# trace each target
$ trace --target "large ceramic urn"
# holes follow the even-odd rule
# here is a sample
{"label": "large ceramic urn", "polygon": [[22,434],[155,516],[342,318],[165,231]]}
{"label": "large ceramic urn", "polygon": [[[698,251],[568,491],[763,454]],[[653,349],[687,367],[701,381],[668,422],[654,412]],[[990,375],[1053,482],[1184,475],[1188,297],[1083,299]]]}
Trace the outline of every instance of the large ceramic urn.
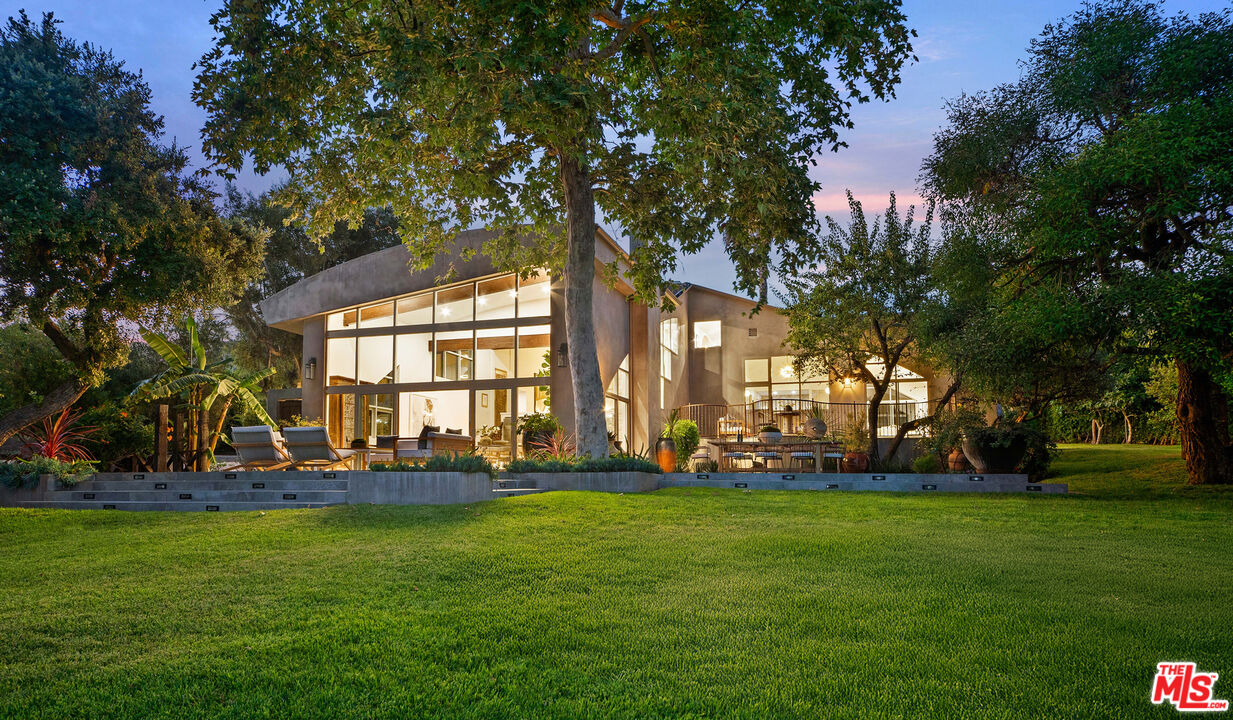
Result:
{"label": "large ceramic urn", "polygon": [[676,445],[674,439],[670,437],[660,437],[655,444],[655,453],[656,461],[660,468],[666,473],[674,471],[676,466]]}

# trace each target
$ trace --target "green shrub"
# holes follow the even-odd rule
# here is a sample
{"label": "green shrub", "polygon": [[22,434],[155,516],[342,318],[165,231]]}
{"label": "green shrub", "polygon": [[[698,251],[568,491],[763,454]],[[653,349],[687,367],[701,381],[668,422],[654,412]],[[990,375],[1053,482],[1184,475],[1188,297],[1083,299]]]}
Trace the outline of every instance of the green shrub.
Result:
{"label": "green shrub", "polygon": [[28,460],[15,460],[8,462],[0,462],[0,483],[11,488],[19,488],[29,485],[36,485],[40,476],[46,474],[53,475],[63,486],[72,487],[86,479],[96,471],[95,464],[89,461],[79,460],[68,462],[36,455]]}
{"label": "green shrub", "polygon": [[488,460],[482,456],[471,454],[466,454],[457,456],[443,455],[435,455],[425,460],[401,461],[394,463],[374,463],[370,466],[371,470],[381,472],[444,472],[483,473],[492,478],[496,478],[496,470]]}
{"label": "green shrub", "polygon": [[1058,453],[1057,446],[1034,422],[1016,422],[1005,418],[997,420],[994,425],[973,427],[965,429],[965,436],[978,446],[983,447],[1004,448],[1009,447],[1017,441],[1022,440],[1026,447],[1026,452],[1018,467],[1019,471],[1028,475],[1030,480],[1039,481],[1047,476],[1049,466]]}
{"label": "green shrub", "polygon": [[695,421],[686,419],[677,421],[673,429],[672,435],[676,448],[676,469],[681,470],[687,466],[693,453],[699,448],[701,438],[699,429]]}
{"label": "green shrub", "polygon": [[561,429],[560,423],[555,416],[549,413],[531,413],[521,417],[520,421],[516,429],[518,433],[539,433],[550,435]]}
{"label": "green shrub", "polygon": [[912,468],[914,472],[924,474],[932,474],[941,472],[941,463],[936,455],[930,453],[917,458],[912,462]]}
{"label": "green shrub", "polygon": [[91,426],[97,429],[82,443],[104,466],[130,456],[149,457],[154,451],[156,430],[153,422],[142,413],[118,401],[108,401],[85,410],[80,421],[82,425]]}
{"label": "green shrub", "polygon": [[600,459],[583,458],[567,459],[524,459],[511,462],[507,468],[508,473],[554,473],[577,472],[634,472],[663,473],[659,466],[642,458],[623,456],[616,456]]}

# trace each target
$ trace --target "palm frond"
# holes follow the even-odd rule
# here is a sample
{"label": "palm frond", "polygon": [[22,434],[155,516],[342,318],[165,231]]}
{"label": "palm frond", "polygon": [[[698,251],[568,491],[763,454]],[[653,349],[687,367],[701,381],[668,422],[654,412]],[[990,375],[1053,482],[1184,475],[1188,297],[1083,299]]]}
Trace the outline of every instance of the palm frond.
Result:
{"label": "palm frond", "polygon": [[166,378],[140,387],[141,396],[152,399],[164,398],[178,395],[183,392],[202,385],[209,385],[216,386],[219,382],[218,376],[206,373],[192,373],[171,378]]}
{"label": "palm frond", "polygon": [[187,361],[182,350],[163,335],[147,328],[141,327],[139,332],[144,341],[170,366],[174,368],[182,368],[187,366]]}
{"label": "palm frond", "polygon": [[244,387],[239,387],[235,393],[235,397],[239,399],[244,408],[256,415],[259,421],[273,428],[277,427],[276,423],[268,414],[264,406],[248,388]]}
{"label": "palm frond", "polygon": [[189,334],[189,343],[197,368],[204,370],[206,367],[206,357],[204,348],[200,340],[195,320],[191,316],[186,319],[185,324]]}

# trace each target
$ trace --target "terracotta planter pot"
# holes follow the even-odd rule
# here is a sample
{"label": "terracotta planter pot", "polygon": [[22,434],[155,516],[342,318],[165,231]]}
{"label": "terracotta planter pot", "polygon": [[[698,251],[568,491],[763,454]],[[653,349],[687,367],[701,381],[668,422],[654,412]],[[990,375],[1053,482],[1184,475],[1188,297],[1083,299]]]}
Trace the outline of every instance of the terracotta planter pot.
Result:
{"label": "terracotta planter pot", "polygon": [[666,437],[660,437],[655,444],[655,451],[656,461],[659,466],[665,473],[674,471],[676,464],[676,447],[675,442],[672,438]]}
{"label": "terracotta planter pot", "polygon": [[867,471],[869,466],[869,457],[866,453],[856,452],[847,452],[842,459],[842,468],[844,472],[851,473],[861,473]]}
{"label": "terracotta planter pot", "polygon": [[961,472],[967,470],[969,466],[967,459],[962,449],[958,448],[954,448],[949,454],[947,458],[947,463],[949,470],[956,472]]}

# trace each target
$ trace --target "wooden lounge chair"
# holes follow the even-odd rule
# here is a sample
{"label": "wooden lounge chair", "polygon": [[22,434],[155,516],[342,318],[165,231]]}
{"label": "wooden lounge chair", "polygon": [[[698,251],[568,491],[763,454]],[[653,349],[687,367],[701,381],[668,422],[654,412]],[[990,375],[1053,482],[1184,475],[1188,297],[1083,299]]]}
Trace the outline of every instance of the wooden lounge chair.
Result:
{"label": "wooden lounge chair", "polygon": [[356,453],[350,450],[339,450],[333,447],[325,427],[289,427],[284,430],[286,447],[294,461],[292,469],[336,469],[342,466],[350,469]]}
{"label": "wooden lounge chair", "polygon": [[239,426],[231,428],[231,446],[236,450],[241,462],[224,468],[224,470],[282,470],[292,465],[293,461],[284,448],[282,436],[271,427],[264,425],[258,426]]}

